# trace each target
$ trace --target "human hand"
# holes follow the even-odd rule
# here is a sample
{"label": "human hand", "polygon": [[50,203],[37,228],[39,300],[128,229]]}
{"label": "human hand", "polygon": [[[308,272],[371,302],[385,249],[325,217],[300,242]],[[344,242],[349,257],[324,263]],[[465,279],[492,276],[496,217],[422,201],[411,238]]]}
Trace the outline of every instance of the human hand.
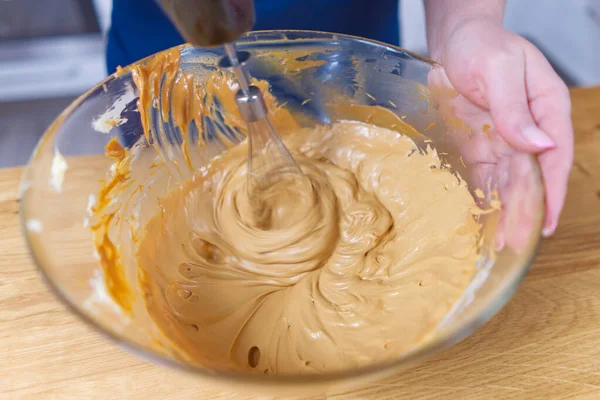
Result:
{"label": "human hand", "polygon": [[432,50],[432,57],[443,65],[445,72],[432,79],[451,86],[478,108],[490,115],[496,132],[512,149],[537,155],[545,182],[546,212],[543,233],[547,237],[554,232],[566,196],[568,175],[573,161],[573,131],[570,115],[571,106],[568,89],[539,50],[525,39],[504,29],[497,20],[482,18],[473,18],[458,22]]}

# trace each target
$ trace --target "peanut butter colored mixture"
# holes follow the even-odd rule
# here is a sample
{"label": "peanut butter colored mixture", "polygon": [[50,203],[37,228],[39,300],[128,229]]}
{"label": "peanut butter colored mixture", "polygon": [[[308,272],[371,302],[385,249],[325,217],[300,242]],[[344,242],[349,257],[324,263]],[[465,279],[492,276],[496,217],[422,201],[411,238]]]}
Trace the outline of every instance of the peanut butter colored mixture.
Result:
{"label": "peanut butter colored mixture", "polygon": [[[343,120],[309,130],[290,125],[283,138],[305,175],[306,180],[283,181],[264,192],[250,195],[247,186],[247,141],[237,143],[176,184],[164,184],[173,177],[165,172],[165,162],[158,158],[124,155],[114,143],[106,151],[118,160],[111,180],[106,183],[96,208],[100,223],[94,227],[98,252],[105,255],[108,242],[111,257],[102,259],[110,291],[131,313],[147,313],[160,342],[175,357],[208,367],[264,374],[311,373],[349,369],[398,357],[427,338],[459,299],[475,273],[480,227],[472,211],[478,208],[464,181],[445,167],[434,149],[420,150],[409,136],[414,130],[404,123],[404,133],[364,122]],[[120,197],[119,186],[132,179],[133,161],[149,164],[151,183],[129,185],[128,203],[135,204],[136,211],[114,217],[102,203]],[[157,93],[147,89],[149,70],[137,70],[136,84],[141,90],[141,115]],[[126,264],[135,265],[139,293],[128,287],[121,270]],[[122,233],[110,236],[111,223],[132,219]],[[173,90],[192,102],[198,95],[178,87]],[[193,115],[173,117],[188,124],[195,120]],[[275,124],[290,120],[289,115],[275,119]],[[160,184],[165,188],[161,195],[154,194]],[[187,109],[199,112],[196,104]]]}
{"label": "peanut butter colored mixture", "polygon": [[150,220],[138,248],[139,267],[143,272],[145,288],[152,301],[146,304],[154,321],[166,331],[173,342],[193,360],[232,369],[273,373],[338,370],[384,360],[402,353],[431,332],[461,294],[473,275],[476,257],[474,220],[469,210],[475,204],[466,187],[449,172],[441,169],[438,156],[419,154],[411,140],[395,132],[358,122],[341,122],[327,128],[299,132],[286,140],[312,187],[285,183],[261,195],[267,216],[257,215],[246,187],[247,147],[242,143],[213,161],[205,171],[168,194],[162,201],[163,211]]}

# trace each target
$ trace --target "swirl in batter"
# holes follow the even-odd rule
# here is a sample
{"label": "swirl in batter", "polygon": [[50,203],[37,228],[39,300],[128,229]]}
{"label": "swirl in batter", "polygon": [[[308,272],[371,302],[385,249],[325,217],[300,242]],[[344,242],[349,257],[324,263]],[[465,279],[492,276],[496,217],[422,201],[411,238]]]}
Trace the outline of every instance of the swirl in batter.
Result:
{"label": "swirl in batter", "polygon": [[468,285],[476,269],[478,225],[471,212],[477,206],[464,181],[443,167],[435,150],[420,151],[411,139],[397,132],[361,122],[342,121],[327,127],[298,131],[285,137],[286,143],[309,181],[280,183],[257,198],[247,195],[247,146],[245,141],[213,159],[207,167],[160,199],[160,211],[149,219],[137,248],[139,274],[148,313],[175,348],[179,358],[215,368],[269,374],[333,371],[351,368],[398,357],[431,334]]}

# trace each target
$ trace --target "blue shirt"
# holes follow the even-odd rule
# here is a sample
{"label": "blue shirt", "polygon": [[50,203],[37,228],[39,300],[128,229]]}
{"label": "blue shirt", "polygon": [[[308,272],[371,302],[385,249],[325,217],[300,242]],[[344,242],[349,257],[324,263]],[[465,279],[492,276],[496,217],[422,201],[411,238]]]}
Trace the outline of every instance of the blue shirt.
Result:
{"label": "blue shirt", "polygon": [[[397,45],[399,41],[398,8],[398,0],[255,0],[256,18],[255,30],[288,29],[315,30],[359,36]],[[184,43],[184,41],[156,3],[151,0],[114,0],[111,25],[107,40],[107,68],[109,73],[113,73],[118,65],[125,66],[159,51]]]}

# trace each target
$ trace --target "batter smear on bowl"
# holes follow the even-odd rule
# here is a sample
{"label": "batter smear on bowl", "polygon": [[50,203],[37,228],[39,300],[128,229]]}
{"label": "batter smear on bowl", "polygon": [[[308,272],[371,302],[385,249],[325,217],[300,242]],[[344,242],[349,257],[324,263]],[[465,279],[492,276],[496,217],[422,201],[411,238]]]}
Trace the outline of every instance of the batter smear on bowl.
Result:
{"label": "batter smear on bowl", "polygon": [[[120,264],[135,264],[139,287],[128,289],[136,300],[131,312],[147,313],[157,339],[174,356],[191,363],[222,369],[253,373],[284,374],[343,370],[396,358],[429,337],[459,299],[475,274],[480,234],[476,203],[464,181],[443,165],[435,149],[421,150],[407,134],[359,121],[339,120],[331,125],[305,129],[294,127],[279,131],[306,178],[278,183],[258,195],[247,187],[247,141],[235,144],[175,184],[165,184],[172,179],[161,159],[148,152],[120,157],[114,170],[122,174],[125,164],[133,180],[135,169],[153,169],[147,182],[138,181],[124,189],[111,189],[103,198],[124,202],[124,192],[136,211],[128,214],[119,206],[116,218],[108,218],[108,222],[130,220],[128,234],[113,234],[112,241],[119,241]],[[112,227],[96,225],[99,251]],[[103,264],[108,280],[116,265]],[[143,79],[151,74],[138,74],[136,85],[148,84]],[[399,121],[407,133],[413,128]],[[160,184],[165,190],[155,195]],[[143,102],[139,112],[146,113]]]}

